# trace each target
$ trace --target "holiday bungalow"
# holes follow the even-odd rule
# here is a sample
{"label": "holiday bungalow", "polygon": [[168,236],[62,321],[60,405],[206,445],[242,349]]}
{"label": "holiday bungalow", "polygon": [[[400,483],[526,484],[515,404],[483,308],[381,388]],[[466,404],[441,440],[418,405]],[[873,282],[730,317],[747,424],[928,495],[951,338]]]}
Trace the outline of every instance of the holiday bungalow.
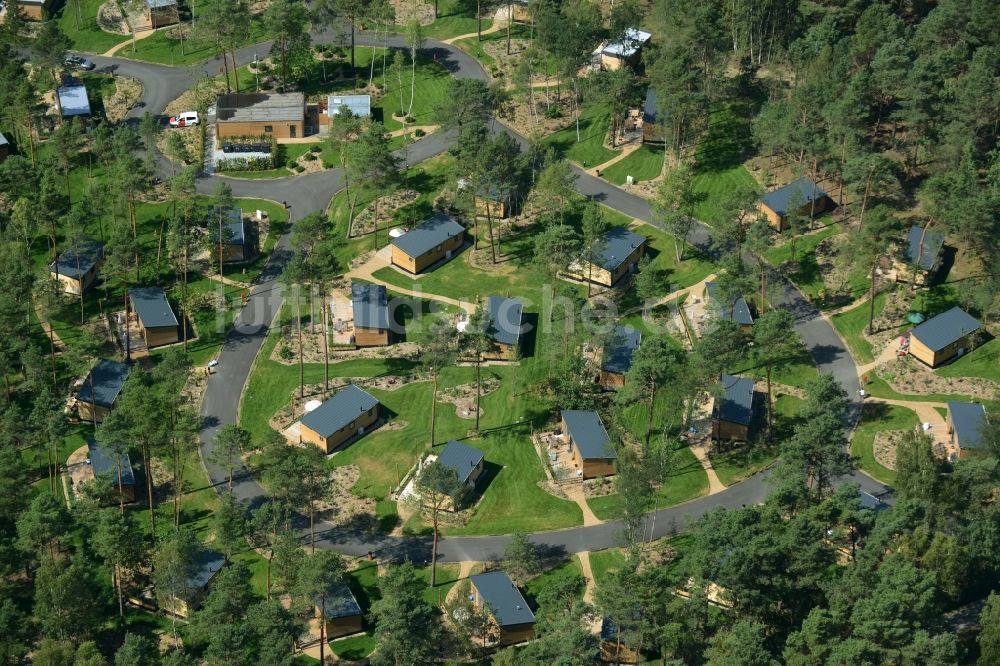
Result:
{"label": "holiday bungalow", "polygon": [[445,213],[437,213],[430,218],[403,235],[391,240],[392,252],[391,259],[393,264],[412,274],[418,273],[442,260],[449,260],[465,243],[465,228]]}
{"label": "holiday bungalow", "polygon": [[484,468],[485,457],[483,451],[458,442],[454,440],[450,440],[438,456],[436,463],[455,469],[460,484],[465,487],[474,487]]}
{"label": "holiday bungalow", "polygon": [[936,367],[971,350],[974,346],[973,336],[981,327],[980,322],[957,306],[922,323],[910,331],[908,353],[919,361],[932,368]]}
{"label": "holiday bungalow", "polygon": [[974,403],[947,401],[948,417],[948,429],[953,457],[963,458],[971,454],[986,452],[987,444],[983,431],[988,422],[987,412],[983,404]]}
{"label": "holiday bungalow", "polygon": [[321,604],[318,600],[315,607],[315,618],[320,619],[325,618],[325,635],[328,640],[359,633],[363,630],[363,615],[359,603],[350,589],[344,582],[333,588]]}
{"label": "holiday bungalow", "polygon": [[642,143],[657,146],[663,146],[666,142],[663,124],[660,119],[657,95],[653,88],[648,88],[642,108]]}
{"label": "holiday bungalow", "polygon": [[127,364],[101,358],[90,371],[77,392],[75,399],[77,414],[80,420],[91,423],[101,422],[104,418],[114,407],[118,397],[128,377],[130,368]]}
{"label": "holiday bungalow", "polygon": [[751,307],[744,296],[739,296],[730,302],[724,302],[720,300],[718,285],[715,281],[707,281],[705,285],[703,295],[707,303],[720,319],[736,323],[742,331],[749,333],[752,329],[754,318]]}
{"label": "holiday bungalow", "polygon": [[174,343],[179,340],[178,331],[179,323],[171,307],[163,289],[158,287],[145,287],[128,289],[128,297],[142,336],[146,343],[147,348],[151,348]]}
{"label": "holiday bungalow", "polygon": [[220,214],[222,221],[222,258],[224,263],[236,263],[249,261],[255,258],[257,249],[252,224],[248,224],[244,218],[243,211],[241,207],[227,207],[209,206],[206,222],[211,245],[210,254],[214,260],[218,261],[219,245],[219,232]]}
{"label": "holiday bungalow", "polygon": [[91,116],[91,109],[88,95],[86,87],[82,84],[63,85],[57,89],[57,93],[62,115],[64,118],[77,117],[85,118]]}
{"label": "holiday bungalow", "polygon": [[715,398],[712,413],[712,435],[715,440],[748,441],[749,431],[753,418],[753,392],[754,384],[751,379],[722,374],[720,380],[722,387],[722,396]]}
{"label": "holiday bungalow", "polygon": [[605,344],[603,349],[599,382],[602,387],[608,390],[616,390],[624,386],[626,374],[631,366],[633,354],[641,344],[641,333],[636,329],[625,326],[616,326],[610,338]]}
{"label": "holiday bungalow", "polygon": [[900,249],[899,257],[894,261],[896,280],[901,281],[913,282],[918,285],[924,286],[928,284],[940,266],[944,243],[944,235],[919,226],[911,226],[905,242]]}
{"label": "holiday bungalow", "polygon": [[507,645],[528,641],[534,637],[534,629],[535,617],[521,593],[507,574],[501,571],[492,571],[470,576],[472,591],[470,598],[476,610],[481,613],[486,621],[486,631],[484,637],[484,644]]}
{"label": "holiday bungalow", "polygon": [[174,24],[179,22],[179,17],[178,4],[177,0],[145,0],[145,14],[152,30],[165,26]]}
{"label": "holiday bungalow", "polygon": [[178,596],[171,595],[157,596],[159,603],[160,609],[168,613],[184,618],[199,607],[208,593],[208,588],[211,582],[223,568],[225,560],[222,554],[203,546],[199,546],[192,573],[186,581],[184,593]]}
{"label": "holiday bungalow", "polygon": [[[108,481],[113,488],[115,504],[118,502],[120,488],[120,496],[125,503],[131,503],[135,501],[135,477],[128,453],[124,450],[117,454],[117,461],[115,451],[109,447],[101,445],[92,439],[87,439],[88,461],[90,465],[95,479]],[[119,464],[121,481],[119,486]]]}
{"label": "holiday bungalow", "polygon": [[617,456],[605,427],[598,414],[594,411],[576,410],[563,410],[561,414],[561,426],[568,439],[572,452],[573,460],[579,471],[577,475],[585,479],[614,475]]}
{"label": "holiday bungalow", "polygon": [[300,441],[310,442],[329,454],[354,438],[362,436],[369,427],[377,422],[379,415],[379,400],[354,384],[348,384],[316,409],[305,414],[300,421]]}
{"label": "holiday bungalow", "polygon": [[617,70],[627,64],[633,66],[638,65],[640,50],[651,40],[651,33],[635,28],[627,28],[620,38],[610,43],[602,43],[594,52],[592,56],[592,68],[610,71]]}
{"label": "holiday bungalow", "polygon": [[265,136],[280,139],[297,138],[305,135],[305,100],[304,93],[298,93],[234,93],[218,95],[216,103],[216,134],[219,139],[230,137],[254,137]]}
{"label": "holiday bungalow", "polygon": [[79,295],[87,290],[95,281],[104,258],[104,245],[96,240],[86,239],[81,243],[61,253],[56,261],[52,262],[49,266],[50,275],[59,281],[64,292],[75,295]]}
{"label": "holiday bungalow", "polygon": [[[765,194],[759,206],[759,210],[779,232],[788,227],[787,219],[788,215],[797,215],[807,217],[813,217],[832,207],[833,203],[826,192],[812,180],[804,176],[786,185]],[[798,203],[796,212],[790,209]]]}
{"label": "holiday bungalow", "polygon": [[491,349],[484,352],[481,357],[486,360],[504,360],[511,361],[515,359],[519,349],[522,330],[522,305],[519,300],[495,296],[488,296],[486,305],[489,317],[489,331],[493,345]]}
{"label": "holiday bungalow", "polygon": [[51,16],[57,5],[58,0],[14,0],[11,4],[12,8],[19,8],[24,16],[30,20],[41,21],[45,20]]}
{"label": "holiday bungalow", "polygon": [[595,246],[589,257],[582,257],[570,266],[569,272],[579,279],[607,287],[611,287],[627,274],[635,272],[638,263],[644,254],[647,238],[622,227],[613,227]]}
{"label": "holiday bungalow", "polygon": [[358,347],[368,347],[389,345],[391,338],[391,323],[389,317],[387,293],[385,286],[359,282],[352,282],[351,290],[354,330],[354,344]]}

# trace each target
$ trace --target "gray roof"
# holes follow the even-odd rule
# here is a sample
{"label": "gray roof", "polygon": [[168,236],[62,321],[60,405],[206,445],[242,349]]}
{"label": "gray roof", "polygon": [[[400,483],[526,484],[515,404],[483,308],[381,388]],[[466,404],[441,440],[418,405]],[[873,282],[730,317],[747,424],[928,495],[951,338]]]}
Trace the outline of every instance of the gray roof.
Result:
{"label": "gray roof", "polygon": [[152,328],[172,326],[178,326],[178,321],[171,307],[163,289],[158,287],[145,287],[141,288],[132,288],[128,290],[129,299],[136,314],[142,323],[144,328]]}
{"label": "gray roof", "polygon": [[615,459],[617,456],[611,444],[609,436],[598,414],[594,411],[576,410],[562,410],[562,418],[566,427],[568,435],[575,445],[580,454],[581,458],[589,460],[602,459]]}
{"label": "gray roof", "polygon": [[810,204],[815,187],[815,201],[820,201],[828,194],[812,180],[805,177],[800,177],[791,183],[763,195],[763,203],[774,212],[782,216],[787,214],[789,205],[794,194],[801,201],[803,206]]}
{"label": "gray roof", "polygon": [[521,333],[522,311],[522,305],[519,300],[490,295],[487,300],[487,307],[491,324],[493,329],[493,338],[496,342],[509,345],[515,345],[519,343]]}
{"label": "gray roof", "polygon": [[889,507],[889,505],[883,502],[873,495],[860,489],[857,495],[862,508],[870,509],[876,512],[879,512]]}
{"label": "gray roof", "polygon": [[380,329],[384,330],[390,328],[386,287],[381,285],[359,282],[352,282],[351,291],[354,324],[356,328]]}
{"label": "gray roof", "polygon": [[653,123],[657,122],[658,110],[659,112],[656,93],[651,87],[647,89],[645,98],[642,109],[644,123]]}
{"label": "gray roof", "polygon": [[[931,270],[934,266],[942,249],[944,242],[944,235],[930,230],[925,231],[923,227],[911,226],[908,235],[903,257],[908,264],[916,264],[919,255],[919,262],[918,267],[925,270]],[[923,243],[919,242],[923,235]]]}
{"label": "gray roof", "polygon": [[354,117],[369,117],[371,114],[371,99],[370,95],[329,95],[327,99],[327,112],[328,116],[340,115],[342,107],[346,106]]}
{"label": "gray roof", "polygon": [[90,404],[95,404],[110,409],[114,404],[126,381],[129,374],[129,366],[123,363],[101,358],[91,370],[77,394],[77,401]]}
{"label": "gray roof", "polygon": [[221,94],[217,97],[216,112],[218,122],[264,122],[303,121],[305,114],[305,99],[303,93],[241,93]]}
{"label": "gray roof", "polygon": [[90,115],[91,113],[87,91],[85,85],[80,84],[76,85],[68,85],[59,87],[57,91],[62,112],[63,117]]}
{"label": "gray roof", "polygon": [[[733,300],[732,308],[719,308],[720,316],[723,320],[732,321],[741,325],[752,325],[754,322],[753,316],[748,303],[742,295]],[[715,281],[710,281],[705,284],[710,299],[715,299],[718,292],[718,285]]]}
{"label": "gray roof", "polygon": [[363,414],[379,404],[375,397],[353,384],[348,384],[320,406],[302,417],[301,423],[315,431],[323,437],[328,437],[343,428]]}
{"label": "gray roof", "polygon": [[947,405],[956,439],[960,449],[973,449],[986,448],[983,439],[982,429],[988,420],[985,408],[982,404],[952,401],[948,401]]}
{"label": "gray roof", "polygon": [[464,233],[464,227],[444,213],[437,213],[400,237],[392,239],[391,244],[398,248],[410,257],[418,257],[429,252],[453,236]]}
{"label": "gray roof", "polygon": [[438,457],[437,462],[441,464],[455,469],[460,483],[466,483],[474,470],[484,458],[484,453],[480,450],[460,443],[452,439],[446,445]]}
{"label": "gray roof", "polygon": [[926,321],[913,329],[910,333],[935,353],[980,328],[980,322],[957,306]]}
{"label": "gray roof", "polygon": [[489,608],[498,624],[502,626],[509,626],[534,623],[535,617],[524,598],[508,575],[500,570],[470,576],[470,580],[479,592],[480,597]]}
{"label": "gray roof", "polygon": [[0,145],[5,145],[9,144],[7,139],[1,131],[0,134]]}
{"label": "gray roof", "polygon": [[[89,460],[95,477],[107,479],[117,486],[118,480],[118,469],[114,450],[109,447],[100,445],[92,439],[88,439],[87,443]],[[135,484],[135,479],[128,452],[122,451],[119,456],[121,463],[121,480],[123,486]]]}
{"label": "gray roof", "polygon": [[178,5],[177,0],[146,0],[146,5],[151,9],[161,8],[168,7],[174,7]]}
{"label": "gray roof", "polygon": [[[224,207],[223,212],[223,227],[228,230],[225,240],[227,245],[245,246],[247,239],[242,207]],[[218,206],[213,205],[208,207],[207,218],[207,225],[212,243],[218,243]]]}
{"label": "gray roof", "polygon": [[648,42],[651,38],[651,33],[637,28],[627,28],[621,39],[614,41],[603,48],[602,53],[613,56],[623,58],[627,58],[633,56],[641,46]]}
{"label": "gray roof", "polygon": [[85,239],[78,247],[69,249],[61,253],[56,261],[52,262],[49,266],[51,272],[78,280],[88,273],[104,255],[104,244],[92,239]]}
{"label": "gray roof", "polygon": [[641,340],[641,333],[636,329],[625,326],[616,326],[611,337],[606,343],[603,351],[601,369],[606,372],[625,374],[630,368],[634,351],[639,347]]}
{"label": "gray roof", "polygon": [[724,390],[723,398],[716,400],[712,415],[718,420],[745,425],[749,425],[752,420],[752,402],[754,382],[750,379],[726,374],[721,374],[720,381]]}
{"label": "gray roof", "polygon": [[595,246],[593,252],[593,263],[609,271],[614,271],[622,264],[635,249],[646,242],[646,237],[630,231],[624,227],[613,227]]}
{"label": "gray roof", "polygon": [[[354,595],[346,583],[341,583],[333,588],[325,599],[325,613],[326,619],[330,620],[348,617],[361,616],[362,611]],[[320,606],[318,599],[315,605]]]}
{"label": "gray roof", "polygon": [[225,561],[223,555],[217,551],[208,548],[200,545],[195,556],[195,563],[194,572],[187,581],[192,590],[196,592],[206,586],[219,571],[223,568]]}

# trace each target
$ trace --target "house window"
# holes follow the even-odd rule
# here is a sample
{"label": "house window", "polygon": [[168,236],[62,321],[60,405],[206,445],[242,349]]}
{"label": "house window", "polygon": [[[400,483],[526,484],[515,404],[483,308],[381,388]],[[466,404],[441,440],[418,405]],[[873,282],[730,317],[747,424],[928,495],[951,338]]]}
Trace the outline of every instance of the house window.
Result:
{"label": "house window", "polygon": [[272,133],[273,131],[273,126],[271,125],[265,125],[264,128],[264,132],[267,133]]}
{"label": "house window", "polygon": [[296,138],[297,134],[296,133],[296,126],[292,125],[289,125],[289,134],[290,138]]}
{"label": "house window", "polygon": [[352,421],[349,427],[350,429],[354,429],[356,426],[356,421]]}

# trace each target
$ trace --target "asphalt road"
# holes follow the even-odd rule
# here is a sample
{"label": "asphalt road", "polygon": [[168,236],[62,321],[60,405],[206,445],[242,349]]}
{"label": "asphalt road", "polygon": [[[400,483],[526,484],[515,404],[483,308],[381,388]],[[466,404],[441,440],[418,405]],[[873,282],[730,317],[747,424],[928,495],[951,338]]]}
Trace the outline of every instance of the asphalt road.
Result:
{"label": "asphalt road", "polygon": [[[202,407],[201,453],[210,479],[217,488],[225,487],[227,471],[208,462],[214,445],[213,438],[221,425],[238,422],[240,397],[268,331],[283,302],[277,277],[288,258],[288,236],[281,237],[266,267],[237,318],[219,356],[219,364],[209,380]],[[859,387],[856,366],[835,330],[792,284],[774,275],[772,299],[795,314],[797,328],[821,372],[833,373],[854,400]],[[336,169],[308,175],[270,180],[233,179],[216,176],[199,178],[198,191],[210,193],[221,179],[230,184],[236,196],[265,198],[290,203],[291,223],[311,212],[323,210],[343,184],[343,174]],[[200,67],[176,68],[118,58],[92,57],[100,70],[137,78],[144,84],[144,100],[130,112],[131,119],[139,118],[147,111],[160,117],[169,101],[179,96],[200,77],[220,74],[222,61],[211,61]],[[723,492],[657,511],[646,518],[649,534],[656,538],[670,533],[716,508],[735,508],[763,501],[769,492],[765,471],[728,488]],[[325,523],[318,525],[319,544],[354,556],[373,552],[383,559],[429,559],[430,541],[420,537],[396,537],[346,531]],[[619,545],[622,525],[615,520],[600,525],[537,533],[529,538],[547,549],[568,553],[605,549]],[[612,209],[641,220],[653,221],[649,203],[577,168],[577,191]],[[489,560],[502,554],[509,535],[475,537],[446,537],[439,541],[440,561]],[[485,72],[476,60],[455,47],[428,39],[422,55],[436,59],[455,76],[488,80]],[[409,147],[405,162],[413,165],[443,152],[454,142],[454,135],[436,132]],[[233,493],[251,506],[267,500],[265,491],[244,468],[238,472]],[[236,60],[241,66],[268,52],[270,42],[239,49]],[[862,474],[849,479],[879,496],[890,491],[887,487]],[[696,247],[709,247],[708,229],[700,224],[688,238]],[[357,43],[361,47],[373,44],[372,36],[358,32]],[[314,32],[314,41],[337,39],[333,32]],[[403,48],[403,37],[389,37],[389,47]],[[526,139],[503,127],[515,137],[523,144]],[[858,415],[857,409],[852,414],[852,426]]]}

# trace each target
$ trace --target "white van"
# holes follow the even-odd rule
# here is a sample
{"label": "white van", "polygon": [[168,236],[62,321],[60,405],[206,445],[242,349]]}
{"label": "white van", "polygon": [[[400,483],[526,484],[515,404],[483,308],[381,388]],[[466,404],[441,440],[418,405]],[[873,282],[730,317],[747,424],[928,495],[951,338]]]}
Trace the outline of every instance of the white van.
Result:
{"label": "white van", "polygon": [[171,127],[184,127],[196,125],[199,123],[199,117],[197,112],[192,111],[181,113],[175,116],[170,117],[168,121]]}

